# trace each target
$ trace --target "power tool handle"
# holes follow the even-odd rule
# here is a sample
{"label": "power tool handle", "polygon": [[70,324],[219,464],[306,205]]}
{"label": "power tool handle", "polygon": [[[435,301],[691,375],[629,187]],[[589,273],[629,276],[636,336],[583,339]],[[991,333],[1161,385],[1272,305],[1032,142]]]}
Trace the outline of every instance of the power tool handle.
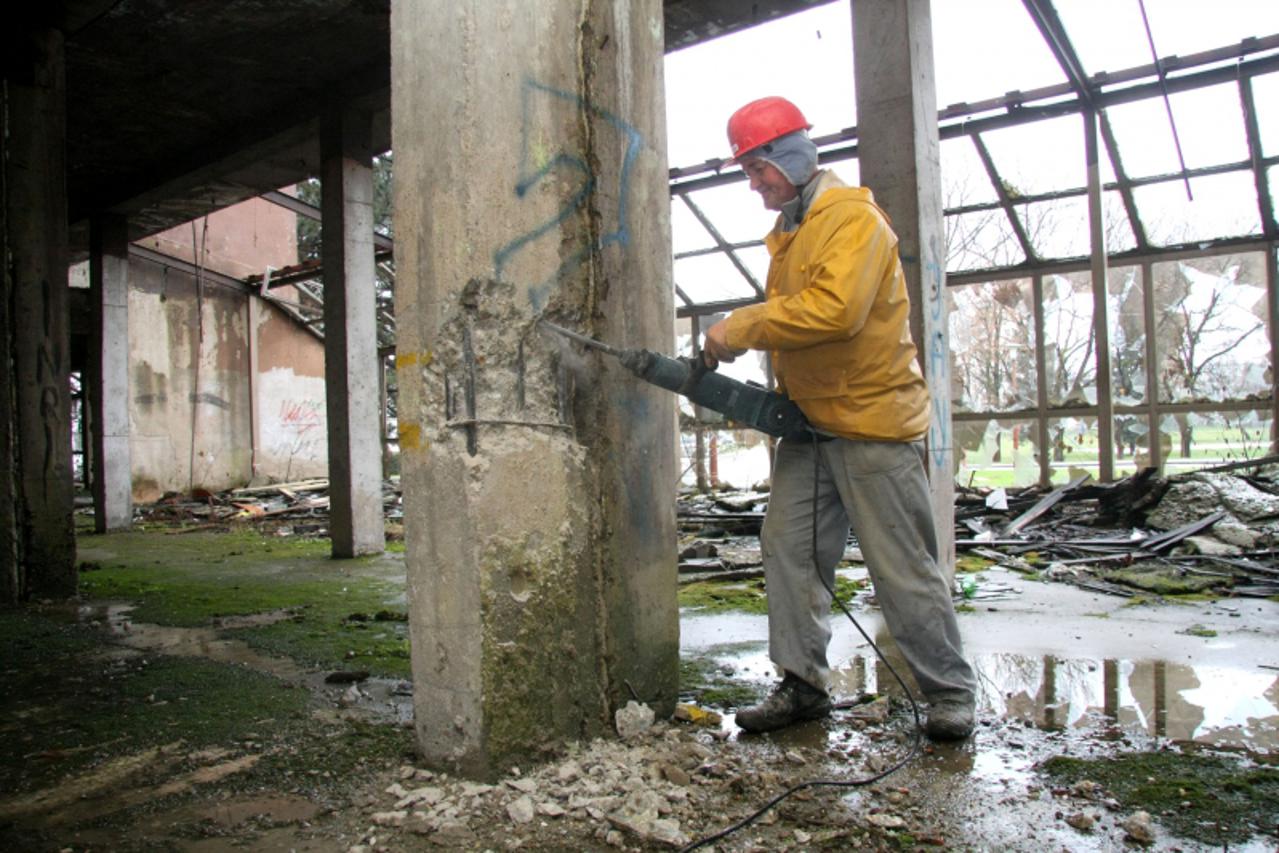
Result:
{"label": "power tool handle", "polygon": [[678,358],[688,366],[688,375],[677,393],[688,396],[707,373],[713,370],[700,353],[691,357],[682,357]]}

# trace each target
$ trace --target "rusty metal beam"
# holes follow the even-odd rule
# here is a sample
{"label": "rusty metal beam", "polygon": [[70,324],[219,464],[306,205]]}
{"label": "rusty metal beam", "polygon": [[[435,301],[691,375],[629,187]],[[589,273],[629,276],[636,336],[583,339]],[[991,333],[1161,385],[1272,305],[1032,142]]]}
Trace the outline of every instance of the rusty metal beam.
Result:
{"label": "rusty metal beam", "polygon": [[[1070,87],[1051,87],[1026,93],[1015,92],[977,105],[959,105],[939,112],[939,135],[941,140],[955,139],[968,134],[1016,126],[1080,113],[1087,105],[1077,96],[1070,99]],[[1210,68],[1165,80],[1168,91],[1176,93],[1279,71],[1279,53],[1227,66]],[[739,182],[745,179],[739,168],[721,172],[725,160],[709,160],[701,164],[671,169],[669,173],[671,194],[691,193]],[[819,160],[822,164],[857,158],[856,126],[814,139],[821,149]],[[1163,95],[1163,86],[1157,82],[1099,91],[1093,98],[1100,109]],[[1249,53],[1279,49],[1278,35],[1256,40],[1245,40]],[[1134,79],[1127,71],[1108,75],[1096,75],[1095,79],[1110,81]],[[1045,91],[1067,99],[1035,105],[1027,103],[1047,97]],[[1220,52],[1214,51],[1200,55],[1213,57],[1202,63],[1221,61]],[[1184,61],[1179,67],[1195,67]],[[1193,169],[1186,172],[1194,177]]]}
{"label": "rusty metal beam", "polygon": [[1090,81],[1062,23],[1050,0],[1023,0],[1023,4],[1064,73],[1074,93],[1087,104],[1091,105],[1093,99]]}
{"label": "rusty metal beam", "polygon": [[[1186,174],[1192,178],[1205,177],[1247,170],[1251,169],[1251,161],[1238,161],[1186,170]],[[1019,203],[1033,203],[1058,200],[1082,196],[1086,194],[1086,187],[1075,187],[1066,189],[1026,195],[1019,198]],[[1128,178],[1127,185],[1130,189],[1182,180],[1182,173],[1176,172],[1138,178]],[[1000,201],[976,203],[949,208],[944,211],[946,215],[952,215],[993,210],[1001,207]],[[1260,159],[1263,168],[1279,164],[1279,155]],[[1104,184],[1103,191],[1121,190],[1121,185],[1115,182]]]}
{"label": "rusty metal beam", "polygon": [[[290,210],[297,214],[315,221],[322,221],[321,213],[319,208],[300,199],[277,190],[262,194],[261,198]],[[373,239],[376,248],[389,251],[393,250],[394,246],[393,240],[385,235],[374,231]]]}
{"label": "rusty metal beam", "polygon": [[[1273,238],[1279,234],[1268,178],[1268,159],[1263,156],[1255,102],[1250,78],[1240,77],[1238,81],[1241,103],[1244,113],[1245,130],[1251,165],[1254,177],[1263,232],[1267,236]],[[1269,159],[1279,162],[1279,157]]]}
{"label": "rusty metal beam", "polygon": [[999,200],[999,205],[1004,212],[1028,262],[1033,264],[1041,259],[1030,241],[1023,224],[1013,208],[1013,200],[1007,186],[1001,177],[985,144],[979,133],[974,133],[970,136]]}
{"label": "rusty metal beam", "polygon": [[[1109,118],[1104,111],[1099,111],[1099,130],[1116,178],[1115,186],[1120,193],[1135,240],[1138,249],[1146,249],[1150,245],[1133,194],[1133,184],[1127,176]],[[1103,190],[1112,189],[1108,184]]]}
{"label": "rusty metal beam", "polygon": [[[1243,252],[1272,252],[1277,248],[1275,242],[1256,235],[1189,242],[1141,251],[1136,249],[1113,253],[1108,256],[1112,267],[1136,265],[1146,261],[1160,262]],[[947,286],[956,286],[991,281],[1032,277],[1036,274],[1061,274],[1090,271],[1090,258],[1087,256],[1042,261],[1038,264],[1024,263],[1010,266],[961,271],[947,274]]]}

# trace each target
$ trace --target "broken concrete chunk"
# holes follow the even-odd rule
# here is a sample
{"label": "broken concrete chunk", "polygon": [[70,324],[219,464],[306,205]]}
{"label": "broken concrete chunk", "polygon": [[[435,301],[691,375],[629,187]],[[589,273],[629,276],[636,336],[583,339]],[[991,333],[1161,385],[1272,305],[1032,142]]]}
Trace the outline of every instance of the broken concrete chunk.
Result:
{"label": "broken concrete chunk", "polygon": [[514,823],[521,824],[526,824],[531,822],[535,816],[535,807],[533,801],[529,796],[525,795],[507,805],[507,811],[508,815]]}
{"label": "broken concrete chunk", "polygon": [[633,738],[648,732],[653,724],[655,717],[654,711],[645,704],[630,700],[625,707],[618,710],[615,714],[615,723],[619,737],[625,740]]}
{"label": "broken concrete chunk", "polygon": [[1199,472],[1171,484],[1157,506],[1147,517],[1147,523],[1159,529],[1173,530],[1223,508],[1234,521],[1246,521],[1279,513],[1279,497],[1254,487],[1244,479],[1223,473]]}
{"label": "broken concrete chunk", "polygon": [[1155,840],[1155,832],[1153,822],[1149,813],[1144,811],[1138,811],[1124,820],[1121,825],[1126,834],[1126,839],[1138,844],[1145,845],[1152,844]]}
{"label": "broken concrete chunk", "polygon": [[1238,556],[1241,552],[1241,546],[1225,542],[1213,536],[1196,535],[1187,537],[1184,541],[1195,553],[1213,556]]}
{"label": "broken concrete chunk", "polygon": [[419,788],[403,793],[395,805],[396,810],[418,805],[432,806],[440,802],[445,797],[443,789],[431,786]]}
{"label": "broken concrete chunk", "polygon": [[867,816],[867,822],[873,826],[883,829],[897,829],[903,827],[905,823],[904,819],[897,815],[886,813],[876,813]]}
{"label": "broken concrete chunk", "polygon": [[506,780],[506,784],[510,787],[523,793],[531,793],[536,790],[538,786],[536,781],[532,779],[525,779],[514,779]]}

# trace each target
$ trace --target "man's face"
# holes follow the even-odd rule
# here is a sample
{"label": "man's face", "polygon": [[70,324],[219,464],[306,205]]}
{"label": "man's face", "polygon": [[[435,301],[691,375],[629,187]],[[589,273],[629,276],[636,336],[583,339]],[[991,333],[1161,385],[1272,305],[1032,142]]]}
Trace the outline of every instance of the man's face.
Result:
{"label": "man's face", "polygon": [[758,193],[763,201],[765,208],[774,211],[780,211],[783,205],[798,194],[798,190],[777,167],[763,159],[756,157],[748,157],[742,161],[742,168],[750,181],[750,189]]}

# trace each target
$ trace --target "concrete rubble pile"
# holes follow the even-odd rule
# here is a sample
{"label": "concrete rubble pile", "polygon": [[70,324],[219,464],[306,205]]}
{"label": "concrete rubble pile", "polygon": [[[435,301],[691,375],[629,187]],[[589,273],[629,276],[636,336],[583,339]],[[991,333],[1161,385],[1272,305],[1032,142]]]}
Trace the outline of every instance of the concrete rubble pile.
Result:
{"label": "concrete rubble pile", "polygon": [[[646,705],[634,702],[618,711],[618,736],[575,745],[559,760],[524,770],[516,766],[493,784],[482,784],[411,766],[401,767],[398,780],[363,805],[369,824],[362,839],[348,853],[364,853],[407,846],[412,835],[446,849],[480,849],[498,826],[509,849],[532,843],[536,849],[578,849],[585,838],[607,849],[677,849],[721,829],[757,807],[761,792],[773,792],[812,776],[827,760],[838,759],[848,779],[866,775],[876,764],[856,746],[775,750],[762,763],[752,748],[715,738],[714,730],[699,725],[656,721]],[[945,844],[940,832],[902,789],[887,784],[870,790],[879,805],[858,819],[827,800],[819,807],[827,819],[808,821],[806,829],[778,828],[790,842],[800,843],[864,840],[910,829],[933,844]],[[778,823],[776,811],[760,820],[761,832]],[[747,843],[749,832],[734,842]]]}

